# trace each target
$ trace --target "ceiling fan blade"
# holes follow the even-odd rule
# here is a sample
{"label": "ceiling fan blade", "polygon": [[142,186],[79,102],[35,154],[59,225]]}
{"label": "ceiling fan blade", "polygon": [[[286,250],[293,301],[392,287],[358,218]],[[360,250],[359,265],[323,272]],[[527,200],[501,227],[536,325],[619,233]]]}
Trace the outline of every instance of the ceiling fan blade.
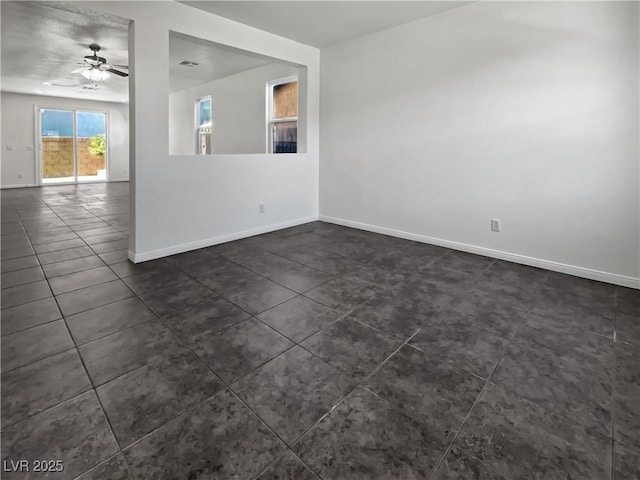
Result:
{"label": "ceiling fan blade", "polygon": [[81,65],[85,64],[84,62],[64,61],[46,60],[42,60],[39,62],[43,63],[47,63],[66,64],[74,64]]}
{"label": "ceiling fan blade", "polygon": [[85,66],[83,66],[83,67],[76,69],[70,72],[70,73],[75,74],[75,73],[79,73],[91,67]]}
{"label": "ceiling fan blade", "polygon": [[129,69],[129,67],[128,65],[118,64],[109,64],[113,67],[116,67],[122,69]]}
{"label": "ceiling fan blade", "polygon": [[128,77],[129,74],[124,72],[119,71],[112,68],[109,68],[105,70],[116,75],[123,77]]}

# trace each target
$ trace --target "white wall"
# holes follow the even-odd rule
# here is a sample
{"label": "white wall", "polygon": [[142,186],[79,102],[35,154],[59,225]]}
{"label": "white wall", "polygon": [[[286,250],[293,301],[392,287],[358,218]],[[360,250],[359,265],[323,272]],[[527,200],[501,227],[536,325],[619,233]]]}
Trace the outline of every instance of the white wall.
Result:
{"label": "white wall", "polygon": [[[82,109],[108,113],[109,122],[108,127],[108,180],[113,181],[125,181],[129,179],[129,135],[128,104],[102,102],[63,98],[2,92],[1,97],[2,112],[1,149],[1,187],[32,186],[37,184],[36,174],[37,140],[35,122],[35,108]],[[7,146],[12,146],[14,150],[7,150]],[[21,172],[25,178],[18,178]]]}
{"label": "white wall", "polygon": [[196,100],[210,95],[212,99],[212,154],[239,154],[266,153],[266,85],[269,81],[298,74],[298,68],[280,63],[273,63],[170,94],[169,101],[169,150],[172,155],[186,155],[193,154],[195,150],[194,117],[194,108]]}
{"label": "white wall", "polygon": [[[135,261],[143,261],[317,218],[318,208],[318,140],[319,50],[176,2],[126,2],[88,1],[77,5],[134,20],[130,32],[130,85],[132,156],[132,171],[131,212],[134,223],[130,240],[130,258]],[[307,153],[279,155],[257,154],[249,155],[169,156],[169,31],[177,32],[260,54],[307,67],[308,80]],[[258,214],[259,203],[265,204],[266,213]]]}
{"label": "white wall", "polygon": [[[405,236],[593,278],[640,287],[639,106],[638,2],[478,2],[321,51],[321,127],[320,218]],[[502,233],[490,232],[490,218],[502,220]]]}

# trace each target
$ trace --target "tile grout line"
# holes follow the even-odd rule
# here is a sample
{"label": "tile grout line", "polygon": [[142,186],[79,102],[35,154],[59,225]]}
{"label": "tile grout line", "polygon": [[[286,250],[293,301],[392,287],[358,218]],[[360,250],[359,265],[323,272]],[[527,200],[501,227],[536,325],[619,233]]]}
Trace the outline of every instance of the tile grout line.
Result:
{"label": "tile grout line", "polygon": [[[437,480],[437,476],[446,460],[447,457],[451,451],[456,440],[464,427],[467,423],[474,409],[479,402],[482,396],[486,390],[489,383],[490,383],[488,379],[492,376],[499,363],[498,361],[485,381],[483,386],[463,420],[443,454],[441,458],[434,468],[430,478],[432,480]],[[483,460],[483,466],[487,467]],[[493,468],[489,469],[493,471]]]}
{"label": "tile grout line", "polygon": [[[391,353],[368,374],[359,380],[355,380],[355,386],[351,389],[326,412],[310,427],[303,431],[291,444],[292,447],[301,441],[305,437],[333,411],[353,393],[360,386],[364,387],[364,384],[391,358],[417,334],[420,331],[418,330]],[[317,358],[325,363],[328,363],[311,352],[309,352]],[[345,374],[329,364],[328,365],[343,375]],[[346,375],[349,379],[353,379],[353,376]]]}
{"label": "tile grout line", "polygon": [[[446,460],[462,430],[467,423],[475,407],[479,403],[480,399],[490,383],[492,384],[491,379],[502,360],[504,353],[515,337],[521,326],[521,325],[516,328],[514,332],[507,340],[503,346],[500,355],[486,379],[479,378],[484,381],[482,388],[460,425],[448,446],[445,450],[440,460],[436,465],[430,477],[430,480],[437,480],[437,476],[442,468]],[[474,285],[479,277],[497,261],[493,260],[474,280]],[[482,465],[494,472],[494,469],[486,465],[484,461],[482,461]],[[528,315],[528,309],[525,315]]]}
{"label": "tile grout line", "polygon": [[[74,346],[74,348],[82,365],[94,395],[99,404],[102,416],[108,427],[112,437],[113,442],[117,450],[116,454],[119,453],[124,455],[116,436],[113,427],[98,393],[94,382],[91,376],[84,360],[80,352],[76,342],[70,330],[65,317],[59,304],[57,299],[52,290],[52,295],[60,312],[62,315],[62,319],[68,334]],[[128,464],[125,460],[129,474],[131,474]],[[57,217],[68,226],[61,217]],[[47,283],[51,291],[51,287],[47,279]],[[77,395],[68,400],[71,400],[78,397]],[[96,466],[102,462],[98,463],[91,468]],[[57,212],[53,212],[58,216]]]}
{"label": "tile grout line", "polygon": [[610,401],[611,403],[611,423],[610,428],[611,438],[610,479],[615,480],[615,453],[616,449],[615,434],[615,423],[617,410],[616,405],[616,401],[617,369],[618,361],[617,357],[618,353],[617,343],[618,317],[618,290],[617,287],[614,291],[614,321],[613,344],[613,361],[612,384]]}

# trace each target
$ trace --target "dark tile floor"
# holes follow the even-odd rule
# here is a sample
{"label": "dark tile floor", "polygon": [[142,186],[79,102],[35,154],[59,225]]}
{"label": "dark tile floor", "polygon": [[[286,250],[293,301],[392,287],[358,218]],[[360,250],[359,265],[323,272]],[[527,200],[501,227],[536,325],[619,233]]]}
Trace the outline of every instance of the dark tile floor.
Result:
{"label": "dark tile floor", "polygon": [[408,241],[318,222],[137,265],[127,262],[128,185],[119,183],[2,191],[2,455],[5,471],[19,460],[62,460],[64,471],[45,475],[4,471],[2,478],[129,479],[344,479],[627,480],[640,478],[640,292]]}

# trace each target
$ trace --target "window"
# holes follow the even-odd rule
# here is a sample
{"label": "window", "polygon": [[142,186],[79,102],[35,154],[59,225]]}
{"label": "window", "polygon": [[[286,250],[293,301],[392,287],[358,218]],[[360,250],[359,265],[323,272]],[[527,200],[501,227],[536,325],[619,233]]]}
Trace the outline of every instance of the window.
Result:
{"label": "window", "polygon": [[211,97],[206,97],[196,101],[196,130],[197,142],[196,149],[198,154],[203,155],[212,154],[212,133],[211,110]]}
{"label": "window", "polygon": [[298,82],[296,77],[272,82],[269,85],[269,104],[270,108],[269,117],[269,125],[270,153],[297,153],[297,147],[298,103]]}

